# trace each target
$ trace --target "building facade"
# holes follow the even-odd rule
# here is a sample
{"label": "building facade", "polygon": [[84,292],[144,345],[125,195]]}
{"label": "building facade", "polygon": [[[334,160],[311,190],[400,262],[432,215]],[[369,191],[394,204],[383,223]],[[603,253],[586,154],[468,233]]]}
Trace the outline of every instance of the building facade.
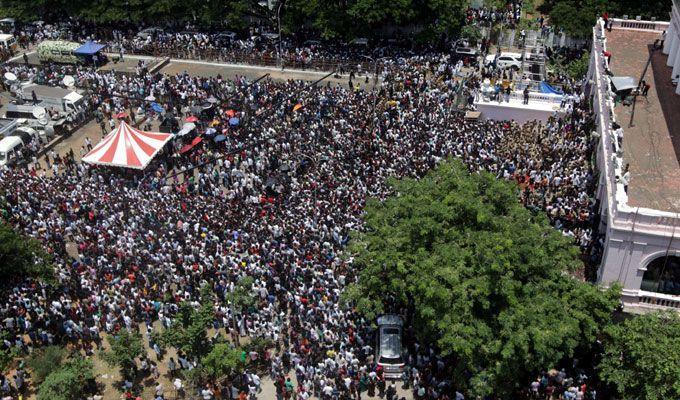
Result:
{"label": "building facade", "polygon": [[[627,164],[615,128],[621,126],[624,130],[623,140],[626,140],[625,132],[628,125],[627,116],[616,114],[616,94],[612,91],[607,38],[608,33],[604,21],[600,20],[594,28],[587,91],[593,103],[597,129],[595,136],[599,142],[597,147],[596,164],[599,180],[596,196],[599,205],[600,227],[604,245],[602,260],[598,272],[598,282],[605,287],[619,281],[623,287],[622,301],[627,310],[633,312],[667,308],[680,310],[680,213],[647,208],[640,204],[633,206],[629,204],[626,178]],[[667,65],[671,68],[673,77],[680,73],[680,21],[677,4],[673,5],[671,22],[623,20],[613,19],[611,29],[638,32],[655,32],[663,41],[663,53],[668,55]],[[676,90],[680,96],[680,84]],[[644,53],[638,56],[646,58]]]}

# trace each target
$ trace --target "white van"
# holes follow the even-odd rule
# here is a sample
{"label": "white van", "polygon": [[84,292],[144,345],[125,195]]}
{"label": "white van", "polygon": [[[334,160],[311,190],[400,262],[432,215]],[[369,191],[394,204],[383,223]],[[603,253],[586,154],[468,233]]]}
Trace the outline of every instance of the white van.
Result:
{"label": "white van", "polygon": [[521,68],[522,64],[522,54],[518,53],[504,52],[500,54],[500,56],[496,57],[496,54],[488,55],[485,60],[485,65],[488,67],[492,66],[495,61],[498,68],[502,69],[506,69],[511,68],[518,72]]}
{"label": "white van", "polygon": [[15,136],[4,137],[0,142],[0,167],[4,166],[17,161],[18,152],[23,146],[23,142],[19,137]]}
{"label": "white van", "polygon": [[0,46],[1,46],[7,49],[11,49],[14,51],[16,51],[18,47],[18,44],[15,37],[11,34],[0,34]]}
{"label": "white van", "polygon": [[402,335],[403,321],[400,316],[392,314],[386,314],[377,318],[377,323],[378,327],[376,341],[376,354],[377,364],[383,368],[385,378],[390,379],[400,379],[405,367],[404,350],[402,347]]}

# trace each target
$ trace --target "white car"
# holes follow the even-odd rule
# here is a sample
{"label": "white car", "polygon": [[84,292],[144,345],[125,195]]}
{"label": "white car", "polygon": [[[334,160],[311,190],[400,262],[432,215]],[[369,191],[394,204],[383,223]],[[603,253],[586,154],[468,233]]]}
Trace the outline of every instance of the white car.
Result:
{"label": "white car", "polygon": [[403,321],[400,316],[392,314],[386,314],[378,317],[377,322],[378,327],[376,341],[376,354],[377,364],[383,368],[385,378],[390,379],[400,379],[405,368],[404,351],[402,344],[402,335]]}
{"label": "white car", "polygon": [[164,33],[163,29],[155,27],[151,27],[142,30],[135,35],[139,38],[146,40],[147,38],[159,35]]}
{"label": "white car", "polygon": [[522,55],[519,53],[502,53],[498,58],[496,54],[488,55],[485,60],[485,65],[488,67],[493,65],[495,61],[498,68],[505,69],[511,68],[517,71],[521,69],[522,65]]}

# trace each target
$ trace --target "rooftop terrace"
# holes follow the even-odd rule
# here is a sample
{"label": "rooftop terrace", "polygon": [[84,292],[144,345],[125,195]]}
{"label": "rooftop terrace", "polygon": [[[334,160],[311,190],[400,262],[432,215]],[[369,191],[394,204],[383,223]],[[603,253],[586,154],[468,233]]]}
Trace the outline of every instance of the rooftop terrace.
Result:
{"label": "rooftop terrace", "polygon": [[671,82],[671,68],[666,66],[667,56],[659,50],[653,50],[652,46],[656,39],[660,39],[661,32],[647,32],[636,30],[615,29],[606,33],[608,51],[612,54],[610,68],[615,76],[630,76],[639,81],[651,54],[651,63],[642,79],[652,86],[647,97],[638,96],[635,107],[632,126],[629,125],[634,107],[618,104],[615,108],[617,121],[624,128],[623,151],[624,163],[629,163],[630,179],[628,190],[628,206],[639,207],[674,212],[680,211],[680,121],[680,96],[675,94],[675,88]]}

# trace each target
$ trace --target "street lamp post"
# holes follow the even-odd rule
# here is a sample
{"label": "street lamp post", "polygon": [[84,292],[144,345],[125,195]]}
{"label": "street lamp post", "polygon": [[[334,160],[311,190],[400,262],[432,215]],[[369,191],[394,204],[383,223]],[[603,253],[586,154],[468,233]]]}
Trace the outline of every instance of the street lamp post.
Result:
{"label": "street lamp post", "polygon": [[380,58],[374,58],[363,54],[363,57],[373,62],[374,66],[374,73],[373,94],[374,98],[373,103],[373,117],[371,121],[371,132],[373,130],[377,112],[377,101],[378,93],[376,90],[378,79],[378,62],[386,57]]}
{"label": "street lamp post", "polygon": [[281,26],[280,15],[282,8],[285,3],[285,0],[280,0],[279,3],[277,10],[277,14],[278,36],[278,54],[279,62],[283,71],[284,67],[282,57],[282,50],[281,52],[282,45]]}

